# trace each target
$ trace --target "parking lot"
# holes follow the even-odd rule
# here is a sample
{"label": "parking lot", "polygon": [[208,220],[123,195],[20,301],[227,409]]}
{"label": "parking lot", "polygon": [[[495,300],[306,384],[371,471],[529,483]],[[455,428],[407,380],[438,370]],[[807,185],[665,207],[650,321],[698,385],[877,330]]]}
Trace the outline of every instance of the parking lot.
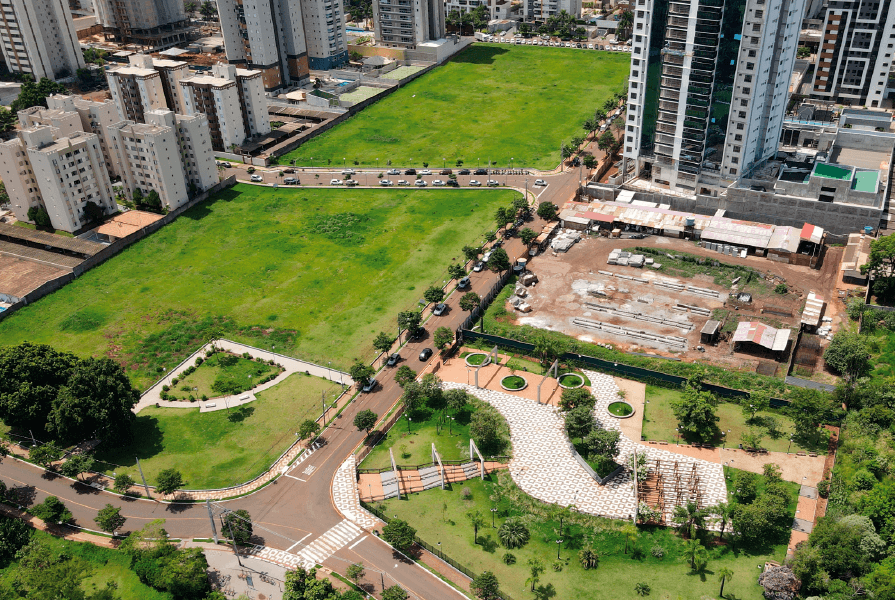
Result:
{"label": "parking lot", "polygon": [[621,42],[615,43],[605,40],[588,40],[583,42],[569,41],[563,41],[545,36],[530,38],[515,37],[495,35],[485,37],[482,41],[490,43],[537,46],[571,48],[596,50],[632,53],[632,46]]}

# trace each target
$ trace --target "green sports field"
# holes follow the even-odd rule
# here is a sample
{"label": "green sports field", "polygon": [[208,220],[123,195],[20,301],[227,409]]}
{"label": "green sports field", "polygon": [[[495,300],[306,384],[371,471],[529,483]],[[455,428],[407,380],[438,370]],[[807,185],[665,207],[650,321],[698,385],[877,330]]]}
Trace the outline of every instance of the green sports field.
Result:
{"label": "green sports field", "polygon": [[279,189],[239,184],[185,213],[180,218],[54,293],[0,321],[0,344],[13,344],[28,340],[85,355],[108,355],[124,364],[137,388],[144,389],[211,337],[221,336],[324,364],[346,369],[355,357],[371,359],[373,338],[380,331],[396,332],[396,312],[414,307],[428,285],[443,283],[450,260],[460,257],[461,246],[480,241],[498,205],[509,205],[517,194],[507,190],[433,190]]}
{"label": "green sports field", "polygon": [[280,159],[281,165],[295,158],[297,164],[316,166],[351,164],[356,160],[362,165],[386,166],[390,159],[395,166],[421,166],[426,161],[432,166],[454,166],[459,158],[468,166],[492,162],[500,167],[552,168],[558,164],[560,144],[584,133],[580,125],[614,93],[623,90],[629,71],[630,55],[571,49],[483,44],[474,44],[444,65],[426,74]]}

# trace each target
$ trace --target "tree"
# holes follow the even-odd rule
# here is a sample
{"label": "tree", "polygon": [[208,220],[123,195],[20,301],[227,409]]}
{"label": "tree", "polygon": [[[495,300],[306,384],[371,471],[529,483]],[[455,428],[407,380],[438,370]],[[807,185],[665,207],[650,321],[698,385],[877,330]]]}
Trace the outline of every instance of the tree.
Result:
{"label": "tree", "polygon": [[46,98],[54,94],[68,94],[68,89],[63,85],[55,82],[45,77],[36,82],[29,76],[24,76],[20,92],[17,98],[10,104],[10,110],[14,113],[36,106],[41,106],[47,109]]}
{"label": "tree", "polygon": [[359,430],[367,431],[366,432],[368,436],[378,420],[378,415],[370,409],[366,409],[357,413],[353,422],[354,426]]}
{"label": "tree", "polygon": [[397,369],[395,376],[395,381],[401,388],[405,388],[409,382],[416,381],[417,373],[407,365],[402,365]]}
{"label": "tree", "polygon": [[454,340],[454,334],[452,330],[445,326],[441,326],[436,329],[433,335],[433,341],[436,348],[442,350]]}
{"label": "tree", "polygon": [[530,538],[530,534],[528,529],[520,520],[514,519],[507,519],[500,526],[497,533],[498,538],[503,546],[508,549],[520,548],[527,544]]}
{"label": "tree", "polygon": [[706,549],[702,546],[698,540],[693,539],[685,540],[684,555],[690,563],[691,569],[695,571],[700,570],[707,564],[708,556]]}
{"label": "tree", "polygon": [[717,572],[718,577],[721,584],[719,595],[722,599],[724,595],[723,592],[725,583],[730,580],[734,576],[734,572],[728,568],[722,566]]}
{"label": "tree", "polygon": [[200,5],[199,11],[207,22],[209,20],[217,13],[217,11],[214,4],[210,0],[206,0]]}
{"label": "tree", "polygon": [[237,545],[245,545],[249,543],[253,534],[253,524],[249,512],[243,509],[233,511],[228,511],[223,518],[223,525],[222,529],[223,533],[231,538]]}
{"label": "tree", "polygon": [[14,129],[17,120],[17,116],[10,110],[4,108],[0,108],[0,132],[5,132]]}
{"label": "tree", "polygon": [[611,97],[604,100],[603,108],[607,113],[615,110],[618,106],[618,101],[615,97]]}
{"label": "tree", "polygon": [[184,486],[184,481],[182,475],[178,470],[171,468],[160,471],[157,477],[156,490],[160,494],[165,495],[174,494],[176,491]]}
{"label": "tree", "polygon": [[535,558],[530,558],[527,563],[529,568],[530,577],[526,580],[526,584],[531,582],[531,591],[535,592],[535,587],[539,580],[541,575],[545,570],[542,560]]}
{"label": "tree", "polygon": [[48,496],[42,503],[35,506],[30,509],[31,514],[47,523],[64,523],[72,520],[72,515],[63,502],[59,500],[56,496]]}
{"label": "tree", "polygon": [[448,268],[448,274],[452,280],[453,279],[458,280],[466,276],[466,271],[463,265],[457,264],[451,264]]}
{"label": "tree", "polygon": [[720,532],[719,537],[723,539],[724,532],[733,514],[733,506],[727,503],[720,503],[714,507],[710,507],[706,510],[717,518],[720,528]]}
{"label": "tree", "polygon": [[481,512],[477,510],[473,511],[470,511],[465,514],[467,518],[474,529],[474,544],[477,544],[477,535],[478,529],[484,525],[485,521],[483,516]]}
{"label": "tree", "polygon": [[346,576],[353,581],[356,586],[358,581],[365,573],[365,569],[363,563],[356,563],[348,566],[346,572]]}
{"label": "tree", "polygon": [[586,406],[592,409],[595,405],[596,399],[585,387],[579,387],[581,388],[563,389],[559,404],[561,411],[568,411],[579,406]]}
{"label": "tree", "polygon": [[473,413],[469,426],[470,434],[480,449],[484,452],[494,452],[499,450],[502,437],[501,435],[504,425],[504,420],[495,409],[489,406],[483,407]]}
{"label": "tree", "polygon": [[117,493],[123,494],[127,493],[131,487],[135,485],[135,481],[132,477],[127,474],[121,474],[116,476],[113,488]]}
{"label": "tree", "polygon": [[485,571],[473,579],[470,584],[470,589],[476,597],[481,600],[500,600],[499,590],[499,586],[496,576],[490,571]]}
{"label": "tree", "polygon": [[543,202],[539,204],[537,211],[537,215],[541,218],[546,221],[551,221],[556,219],[558,213],[558,209],[556,205],[550,202]]}
{"label": "tree", "polygon": [[27,214],[28,219],[35,223],[36,227],[50,228],[52,224],[50,217],[46,209],[42,206],[33,206],[28,209]]}
{"label": "tree", "polygon": [[416,530],[404,521],[399,519],[394,519],[383,528],[382,533],[382,538],[388,543],[402,553],[406,553],[414,543]]}
{"label": "tree", "polygon": [[30,448],[29,453],[29,457],[37,464],[45,468],[50,468],[51,464],[61,459],[63,453],[61,449],[51,442],[39,446]]}
{"label": "tree", "polygon": [[542,333],[533,340],[533,353],[539,358],[542,365],[547,366],[551,365],[554,361],[562,356],[566,350],[565,343],[559,339]]}
{"label": "tree", "polygon": [[373,342],[373,346],[378,352],[383,353],[388,352],[391,348],[393,344],[394,340],[388,334],[384,332],[380,332],[376,337]]}
{"label": "tree", "polygon": [[895,294],[895,238],[887,235],[879,238],[871,242],[868,262],[860,267],[861,273],[870,275],[873,280],[873,292],[882,298],[889,299]]}
{"label": "tree", "polygon": [[310,439],[316,436],[319,432],[321,428],[320,424],[314,420],[306,419],[301,424],[299,428],[298,435],[300,440]]}
{"label": "tree", "polygon": [[683,393],[671,402],[673,412],[678,421],[680,431],[703,441],[708,441],[712,439],[715,433],[718,418],[715,412],[719,400],[711,393],[701,390],[701,382],[689,380],[685,383]]}
{"label": "tree", "polygon": [[679,528],[688,538],[692,538],[695,534],[694,528],[697,530],[705,526],[705,518],[709,512],[702,509],[694,502],[689,501],[684,505],[679,505],[674,507],[673,516],[673,520],[677,523]]}
{"label": "tree", "polygon": [[21,548],[27,544],[30,539],[33,529],[23,520],[17,518],[5,516],[0,516],[0,568],[5,568],[13,559]]}
{"label": "tree", "polygon": [[597,141],[597,145],[599,149],[607,153],[611,153],[612,149],[616,146],[617,140],[614,134],[607,130],[603,132],[600,136]]}
{"label": "tree", "polygon": [[500,273],[508,270],[511,268],[509,256],[501,246],[492,250],[488,263],[488,268],[493,272]]}
{"label": "tree", "polygon": [[584,439],[593,429],[595,425],[592,409],[586,406],[579,406],[570,410],[565,413],[565,429],[570,438],[575,439]]}
{"label": "tree", "polygon": [[585,570],[590,570],[596,568],[599,564],[600,554],[590,546],[579,551],[579,562]]}
{"label": "tree", "polygon": [[40,538],[32,538],[17,554],[18,561],[14,575],[15,594],[4,594],[3,598],[23,597],[37,600],[64,599],[75,599],[86,598],[81,586],[84,580],[93,574],[93,568],[85,560],[66,551],[60,552]]}
{"label": "tree", "polygon": [[623,37],[620,39],[628,39],[630,36],[630,31],[633,25],[633,12],[629,10],[624,10],[619,17],[617,28]]}
{"label": "tree", "polygon": [[840,330],[835,335],[823,355],[825,363],[843,377],[848,385],[853,385],[856,380],[869,374],[872,368],[869,349],[867,343],[866,338],[856,331]]}
{"label": "tree", "polygon": [[367,386],[370,380],[375,374],[375,369],[371,366],[356,360],[349,370],[350,375],[356,384],[360,387]]}
{"label": "tree", "polygon": [[462,310],[470,312],[474,311],[481,303],[481,299],[477,293],[470,291],[463,295],[459,301],[459,305]]}
{"label": "tree", "polygon": [[597,456],[614,461],[617,457],[620,451],[620,432],[615,430],[608,430],[595,428],[584,437],[583,441],[591,456]]}
{"label": "tree", "polygon": [[444,298],[444,293],[443,289],[436,286],[430,286],[424,293],[423,297],[427,302],[432,303],[437,303],[441,302]]}
{"label": "tree", "polygon": [[88,222],[96,222],[101,220],[105,215],[105,210],[94,202],[92,201],[87,201],[84,205],[83,212]]}
{"label": "tree", "polygon": [[120,514],[120,508],[107,503],[104,508],[99,510],[94,520],[98,527],[103,531],[109,533],[113,533],[122,528],[126,520],[126,518]]}
{"label": "tree", "polygon": [[495,210],[494,219],[497,231],[504,227],[507,223],[512,221],[514,217],[512,211],[504,207],[500,207]]}
{"label": "tree", "polygon": [[519,236],[522,242],[527,246],[528,246],[538,237],[538,233],[530,228],[526,227],[519,232]]}
{"label": "tree", "polygon": [[481,247],[475,246],[477,247],[467,246],[462,247],[462,251],[467,261],[476,260],[481,252]]}
{"label": "tree", "polygon": [[408,600],[408,593],[404,589],[397,585],[393,585],[383,590],[382,596],[382,600]]}
{"label": "tree", "polygon": [[584,166],[588,169],[592,169],[596,167],[598,162],[596,158],[592,154],[587,154],[583,159]]}
{"label": "tree", "polygon": [[756,414],[762,411],[766,411],[770,406],[770,393],[763,390],[755,390],[750,393],[749,398],[744,398],[741,405],[743,414],[749,423],[754,422]]}
{"label": "tree", "polygon": [[417,333],[420,327],[421,315],[418,311],[403,311],[398,313],[397,321],[399,330],[407,330],[411,336]]}
{"label": "tree", "polygon": [[625,539],[625,547],[624,551],[626,555],[628,551],[628,547],[631,542],[635,541],[638,534],[638,529],[634,523],[625,523],[620,530],[623,535]]}
{"label": "tree", "polygon": [[72,478],[79,478],[79,475],[92,470],[95,462],[92,456],[88,454],[74,454],[62,464],[59,470],[62,475]]}
{"label": "tree", "polygon": [[187,0],[184,4],[184,8],[188,15],[192,18],[194,17],[198,7],[197,3],[191,0]]}
{"label": "tree", "polygon": [[450,389],[443,392],[443,399],[447,408],[455,412],[455,413],[464,407],[468,402],[468,395],[463,389]]}
{"label": "tree", "polygon": [[791,402],[787,412],[793,417],[796,436],[811,441],[816,441],[819,431],[819,427],[833,416],[833,409],[832,398],[828,393],[817,390],[802,388],[794,388],[790,394]]}

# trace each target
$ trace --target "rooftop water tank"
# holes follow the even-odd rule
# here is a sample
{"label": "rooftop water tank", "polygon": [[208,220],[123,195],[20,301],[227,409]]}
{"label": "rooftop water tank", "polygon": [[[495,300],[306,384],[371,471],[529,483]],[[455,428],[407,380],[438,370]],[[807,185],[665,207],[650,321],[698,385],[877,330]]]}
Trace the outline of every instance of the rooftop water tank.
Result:
{"label": "rooftop water tank", "polygon": [[695,217],[693,216],[688,216],[685,222],[686,226],[691,227],[695,226]]}

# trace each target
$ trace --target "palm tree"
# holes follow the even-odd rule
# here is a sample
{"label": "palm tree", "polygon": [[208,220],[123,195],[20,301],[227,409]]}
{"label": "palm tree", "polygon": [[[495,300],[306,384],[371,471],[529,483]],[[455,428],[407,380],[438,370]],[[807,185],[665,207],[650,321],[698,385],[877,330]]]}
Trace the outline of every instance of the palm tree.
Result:
{"label": "palm tree", "polygon": [[704,550],[704,549],[698,540],[690,539],[685,541],[684,550],[684,555],[690,563],[691,569],[695,570],[696,558],[700,550]]}
{"label": "palm tree", "polygon": [[528,564],[530,571],[530,576],[525,582],[527,585],[531,581],[531,591],[534,592],[536,584],[538,583],[540,574],[544,572],[545,568],[543,562],[537,558],[532,558],[528,560]]}
{"label": "palm tree", "polygon": [[603,107],[607,112],[615,110],[618,106],[618,100],[613,97],[607,99],[604,103]]}
{"label": "palm tree", "polygon": [[707,511],[699,508],[695,502],[688,502],[683,506],[676,506],[673,513],[673,520],[679,523],[680,530],[685,533],[686,537],[691,538],[694,532],[692,531],[694,527],[697,529],[704,527]]}
{"label": "palm tree", "polygon": [[215,7],[210,0],[205,0],[199,8],[199,11],[207,22],[209,20],[218,12]]}
{"label": "palm tree", "polygon": [[524,524],[518,520],[514,519],[508,519],[499,528],[497,534],[502,544],[509,549],[520,548],[526,544],[530,537],[530,533]]}
{"label": "palm tree", "polygon": [[600,554],[591,547],[587,547],[579,552],[579,562],[585,570],[596,568],[599,565]]}
{"label": "palm tree", "polygon": [[539,357],[542,363],[546,365],[551,364],[564,353],[565,349],[563,343],[559,340],[543,335],[539,335],[534,341],[534,354]]}
{"label": "palm tree", "polygon": [[185,11],[190,15],[190,18],[193,18],[198,7],[195,1],[189,0],[184,4]]}
{"label": "palm tree", "polygon": [[630,37],[629,31],[633,24],[633,13],[629,10],[624,10],[620,16],[617,26],[619,33],[622,33],[624,38],[627,39]]}
{"label": "palm tree", "polygon": [[733,505],[726,503],[721,503],[709,509],[714,516],[718,517],[718,521],[720,522],[720,538],[723,539],[723,534],[727,525],[732,519],[734,509]]}
{"label": "palm tree", "polygon": [[725,567],[718,570],[717,574],[721,583],[721,587],[720,589],[719,596],[723,598],[724,594],[723,593],[725,582],[731,579],[735,572]]}
{"label": "palm tree", "polygon": [[483,516],[480,511],[470,511],[466,515],[470,522],[474,528],[474,544],[477,544],[477,534],[478,528],[484,526],[485,521]]}

